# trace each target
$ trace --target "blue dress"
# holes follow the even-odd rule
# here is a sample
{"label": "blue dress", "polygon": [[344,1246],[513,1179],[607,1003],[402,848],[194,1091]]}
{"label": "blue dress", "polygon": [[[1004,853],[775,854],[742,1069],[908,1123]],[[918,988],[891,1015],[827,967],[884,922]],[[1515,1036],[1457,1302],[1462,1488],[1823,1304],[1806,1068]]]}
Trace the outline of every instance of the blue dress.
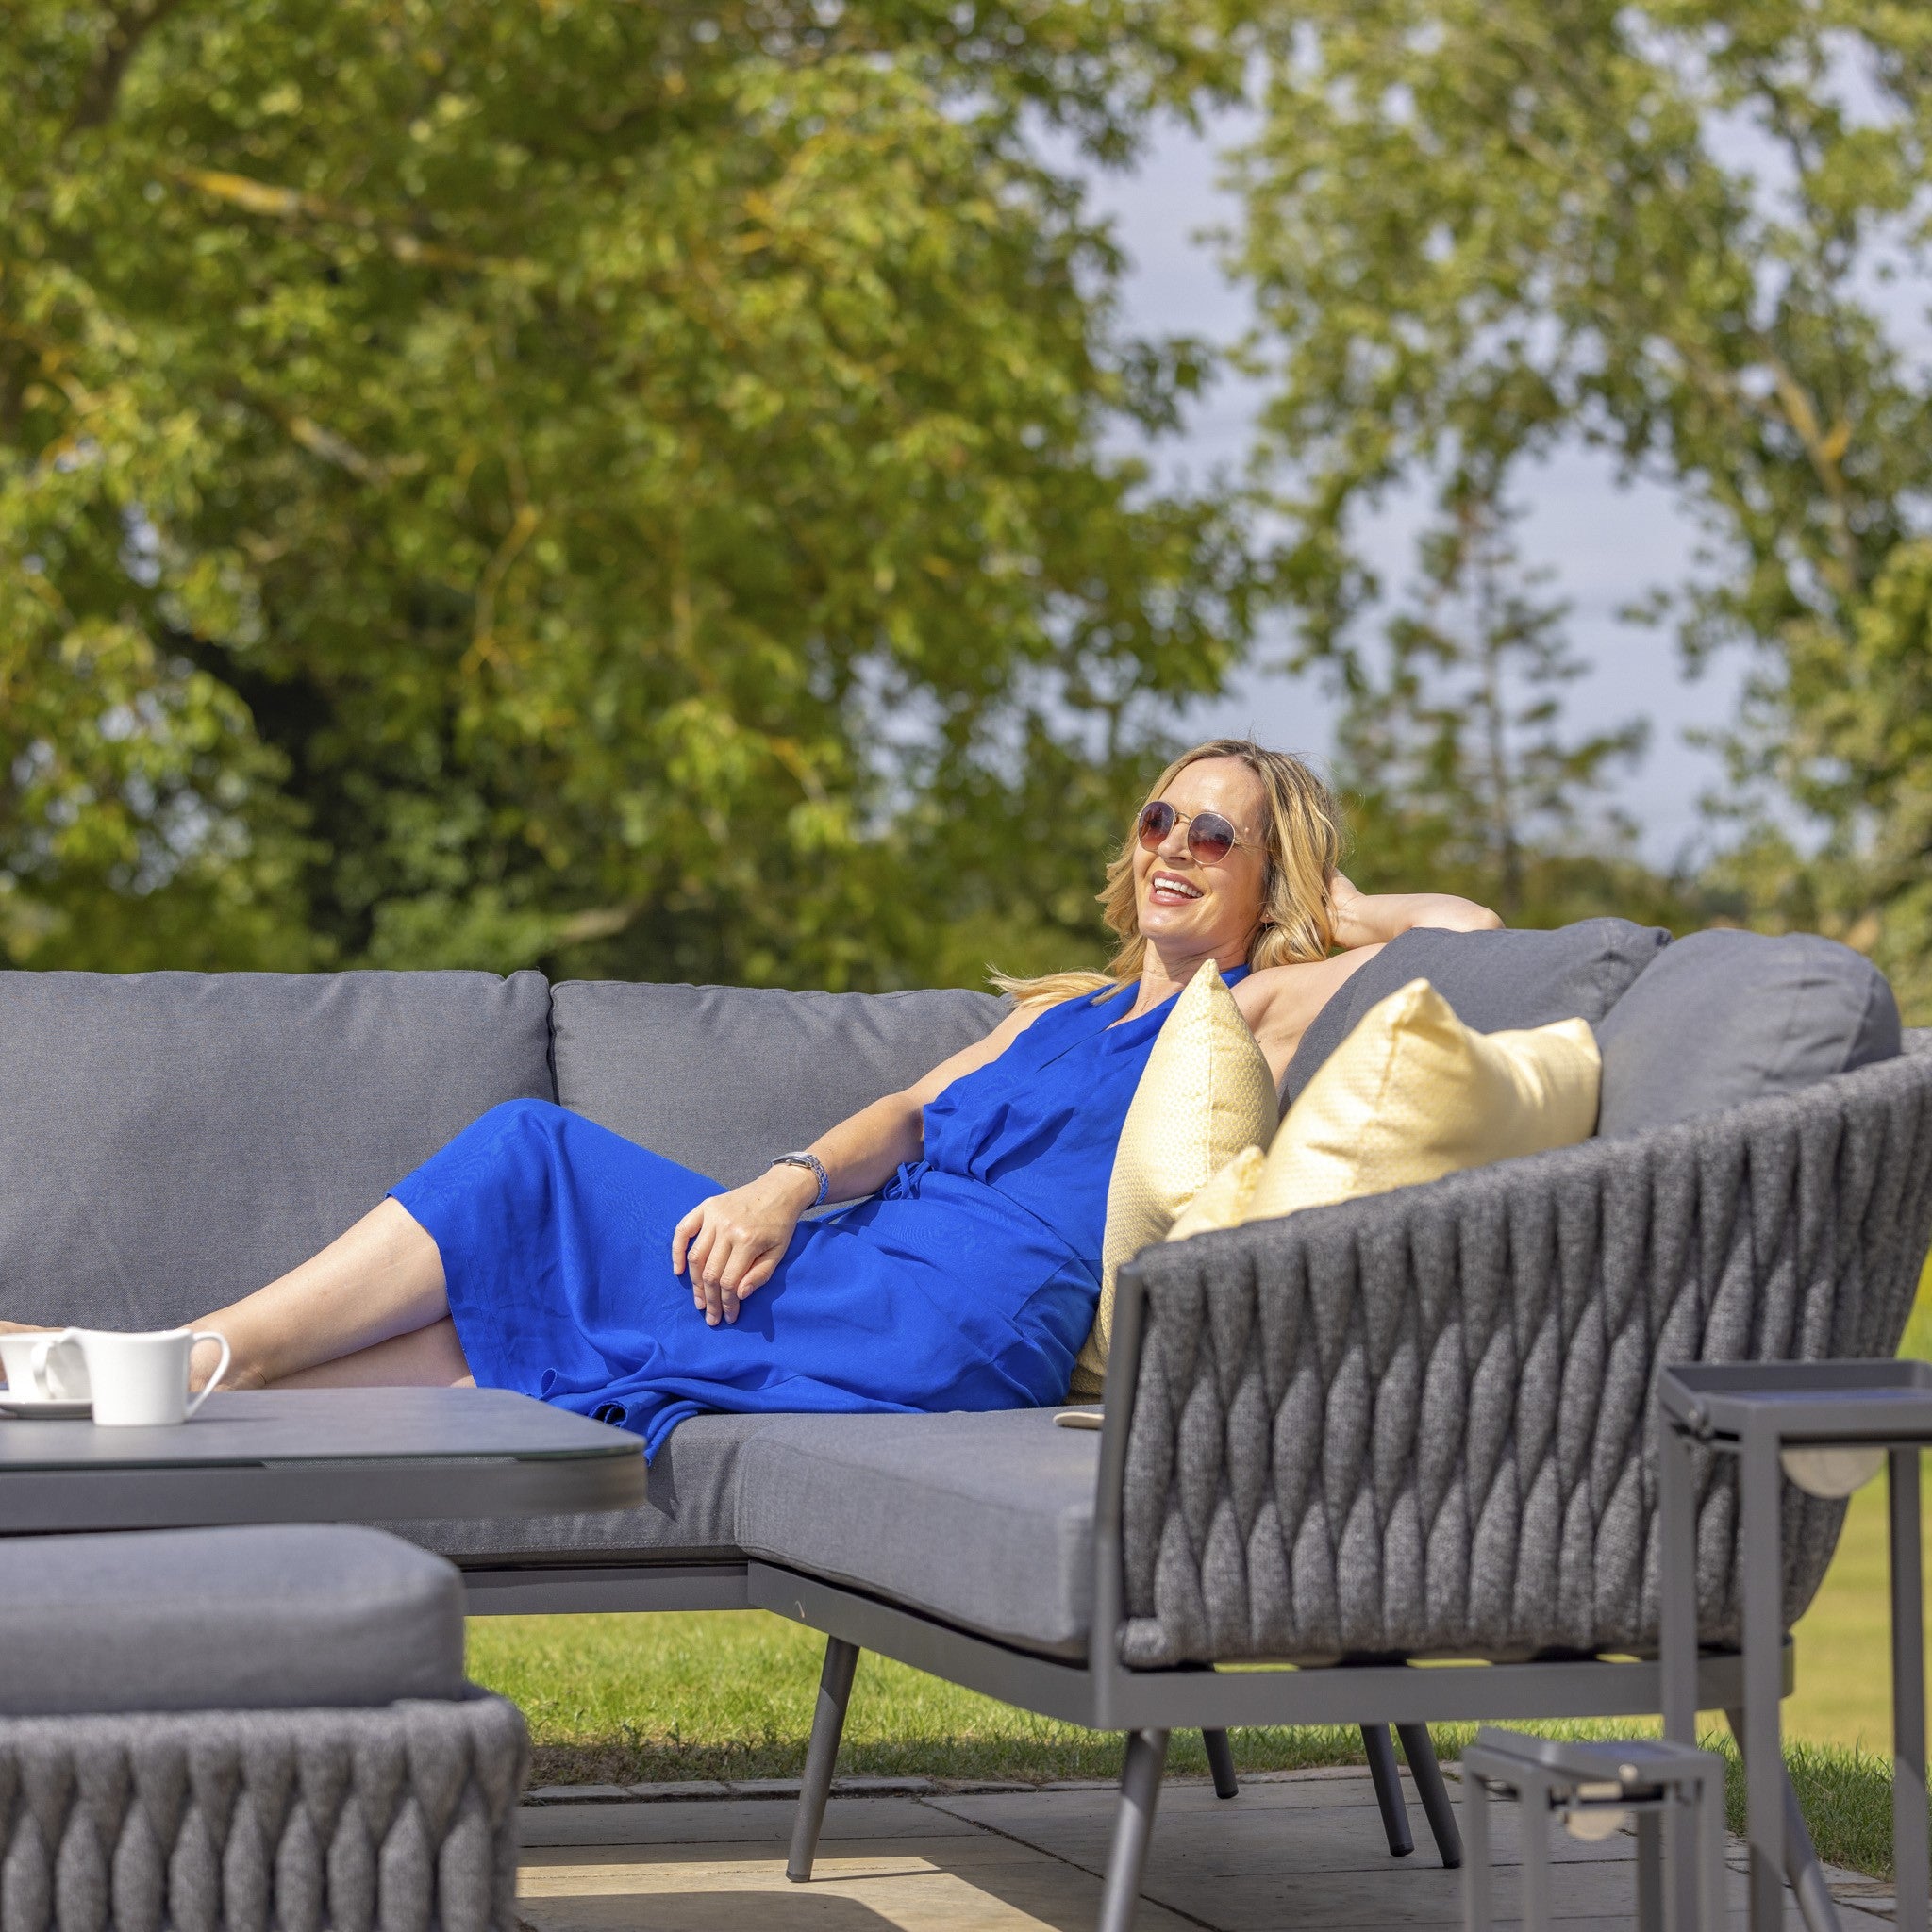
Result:
{"label": "blue dress", "polygon": [[548,1102],[514,1101],[491,1110],[398,1184],[392,1194],[438,1243],[457,1333],[478,1385],[510,1388],[640,1432],[652,1457],[679,1421],[699,1411],[933,1411],[1034,1407],[1062,1400],[1096,1307],[1108,1178],[1125,1111],[1171,1001],[1135,1020],[1109,1025],[1129,1000],[1106,991],[1050,1008],[992,1063],[956,1081],[924,1110],[924,1158],[901,1166],[883,1191],[826,1217],[800,1223],[770,1280],[742,1305],[737,1324],[708,1326],[669,1262],[675,1225],[719,1184]]}

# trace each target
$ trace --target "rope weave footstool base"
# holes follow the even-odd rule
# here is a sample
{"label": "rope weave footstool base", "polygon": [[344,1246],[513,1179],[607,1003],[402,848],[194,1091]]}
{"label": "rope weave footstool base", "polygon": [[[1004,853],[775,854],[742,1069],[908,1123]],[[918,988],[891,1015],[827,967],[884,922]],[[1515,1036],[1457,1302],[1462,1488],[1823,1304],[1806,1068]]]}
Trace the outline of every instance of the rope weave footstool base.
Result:
{"label": "rope weave footstool base", "polygon": [[0,1932],[510,1932],[513,1923],[517,1808],[527,1763],[527,1738],[520,1712],[504,1699],[481,1695],[452,1702],[400,1702],[384,1707],[0,1719]]}

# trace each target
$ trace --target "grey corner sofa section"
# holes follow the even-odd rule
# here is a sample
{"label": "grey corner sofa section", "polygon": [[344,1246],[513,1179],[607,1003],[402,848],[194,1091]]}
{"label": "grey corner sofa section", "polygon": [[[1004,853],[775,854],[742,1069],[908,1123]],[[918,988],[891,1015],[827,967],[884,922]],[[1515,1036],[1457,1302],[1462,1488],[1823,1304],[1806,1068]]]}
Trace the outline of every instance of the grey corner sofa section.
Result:
{"label": "grey corner sofa section", "polygon": [[387,1533],[350,1525],[291,1525],[18,1539],[0,1557],[0,1929],[14,1932],[281,1926],[290,1932],[512,1932],[517,1812],[529,1753],[516,1707],[464,1683],[461,1579],[449,1564]]}
{"label": "grey corner sofa section", "polygon": [[[1932,1060],[1852,954],[1755,943],[1724,961],[1721,1000],[1687,940],[1674,994],[1667,935],[1607,920],[1547,934],[1407,935],[1341,989],[1290,1069],[1290,1093],[1375,997],[1425,974],[1471,1024],[1490,1030],[1580,1014],[1598,1028],[1608,1092],[1627,1070],[1617,1138],[1147,1252],[1127,1272],[1101,1433],[1055,1430],[1047,1415],[691,1418],[658,1456],[643,1507],[608,1516],[402,1526],[462,1566],[472,1612],[764,1606],[833,1638],[793,1864],[807,1872],[855,1655],[871,1646],[1034,1708],[1133,1736],[1109,1924],[1123,1925],[1169,1727],[1605,1714],[1655,1709],[1655,1477],[1647,1436],[1650,1387],[1662,1361],[1888,1354],[1897,1343],[1932,1226]],[[337,1233],[466,1120],[503,1099],[552,1096],[727,1182],[984,1034],[1003,1008],[984,994],[836,996],[423,974],[304,979],[0,974],[0,1315],[134,1325],[184,1319],[252,1287]],[[1722,1472],[1700,1491],[1700,1600],[1715,1630],[1729,1628],[1734,1507]],[[1841,1511],[1790,1497],[1787,1608],[1795,1617],[1824,1571]],[[1443,1652],[1488,1657],[1496,1671],[1411,1672],[1399,1660]],[[1224,1673],[1203,1664],[1341,1664],[1341,1670]],[[1705,1705],[1726,1701],[1723,1657],[1707,1667]]]}

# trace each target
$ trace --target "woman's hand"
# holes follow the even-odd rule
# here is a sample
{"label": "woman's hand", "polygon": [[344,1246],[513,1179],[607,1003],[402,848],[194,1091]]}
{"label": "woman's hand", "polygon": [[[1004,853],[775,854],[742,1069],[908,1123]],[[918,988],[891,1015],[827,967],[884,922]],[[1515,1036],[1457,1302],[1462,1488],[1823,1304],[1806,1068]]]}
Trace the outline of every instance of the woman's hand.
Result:
{"label": "woman's hand", "polygon": [[750,1183],[701,1201],[676,1225],[671,1249],[674,1274],[685,1274],[688,1262],[695,1307],[710,1326],[737,1321],[741,1303],[764,1285],[783,1257],[798,1222],[818,1194],[815,1175],[795,1166],[774,1166]]}

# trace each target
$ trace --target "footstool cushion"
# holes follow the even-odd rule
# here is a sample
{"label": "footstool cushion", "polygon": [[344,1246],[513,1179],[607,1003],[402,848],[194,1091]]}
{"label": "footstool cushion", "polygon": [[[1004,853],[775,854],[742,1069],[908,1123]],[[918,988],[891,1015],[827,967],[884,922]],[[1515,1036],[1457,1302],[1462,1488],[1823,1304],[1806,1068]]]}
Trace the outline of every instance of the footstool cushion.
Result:
{"label": "footstool cushion", "polygon": [[254,1525],[128,1534],[24,1538],[0,1542],[0,1716],[41,1716],[145,1711],[274,1709],[384,1706],[399,1699],[450,1699],[464,1694],[462,1587],[453,1565],[386,1532],[352,1525]]}

